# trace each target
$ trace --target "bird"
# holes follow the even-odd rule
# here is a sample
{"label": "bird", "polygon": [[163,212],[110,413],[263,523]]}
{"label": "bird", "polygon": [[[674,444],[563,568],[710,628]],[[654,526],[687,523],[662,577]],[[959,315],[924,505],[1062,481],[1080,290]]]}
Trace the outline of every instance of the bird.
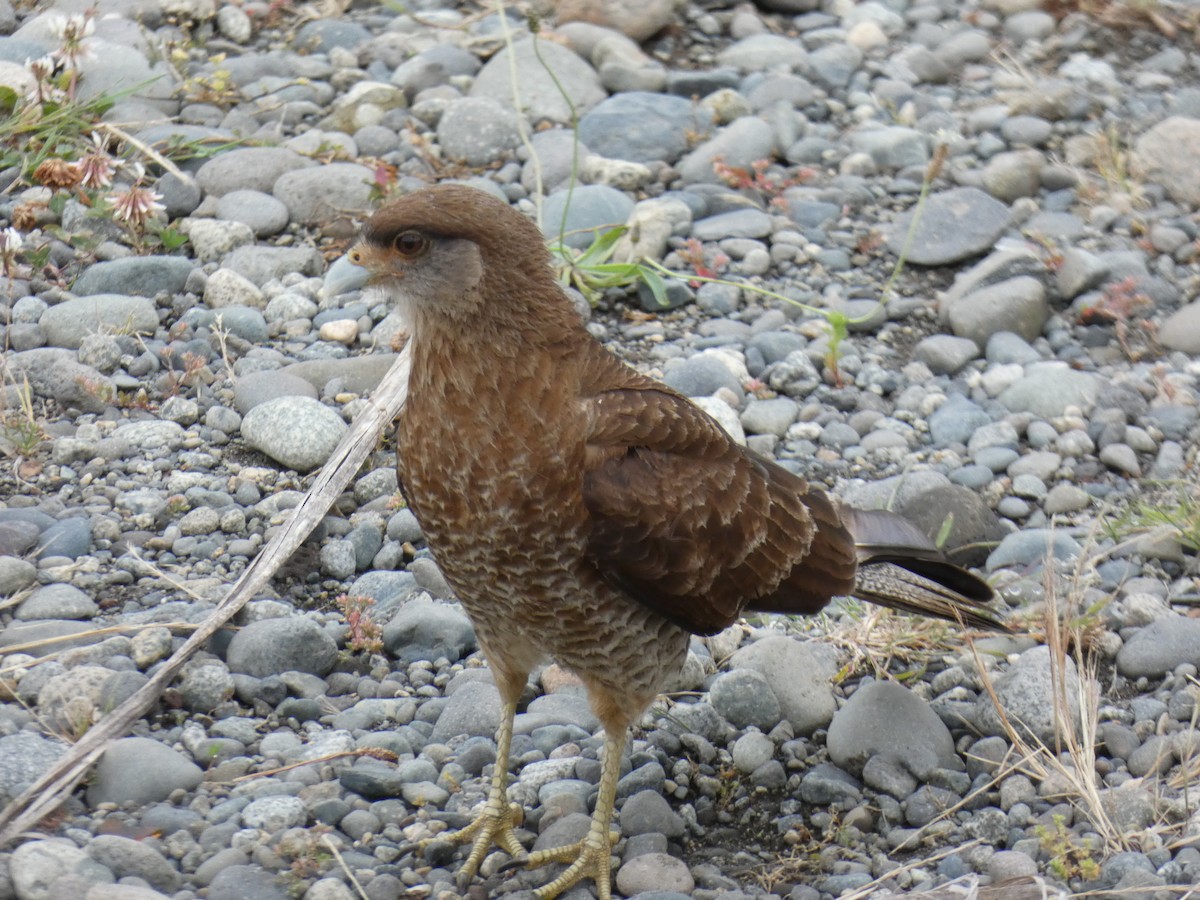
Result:
{"label": "bird", "polygon": [[[535,893],[547,900],[590,878],[602,900],[611,899],[611,823],[626,734],[684,662],[691,636],[718,633],[748,612],[815,614],[841,594],[985,629],[1006,629],[987,604],[994,594],[985,581],[950,562],[917,527],[890,512],[856,510],[782,466],[740,444],[688,398],[626,364],[589,333],[577,309],[557,281],[541,230],[531,219],[487,191],[454,182],[423,187],[390,201],[369,217],[345,259],[401,314],[408,328],[411,360],[407,400],[396,425],[398,483],[438,565],[470,618],[502,701],[496,760],[486,802],[468,826],[441,838],[472,847],[458,874],[464,890],[494,845],[531,868],[557,862],[568,867]],[[509,754],[517,705],[531,672],[549,659],[575,674],[582,683],[605,735],[597,800],[587,834],[575,844],[528,853],[516,836],[521,807],[508,801]]]}

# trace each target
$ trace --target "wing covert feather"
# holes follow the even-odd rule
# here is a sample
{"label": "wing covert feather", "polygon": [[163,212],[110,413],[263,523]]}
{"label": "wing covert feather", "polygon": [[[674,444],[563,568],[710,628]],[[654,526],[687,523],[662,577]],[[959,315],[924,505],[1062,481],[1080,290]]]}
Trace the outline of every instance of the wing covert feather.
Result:
{"label": "wing covert feather", "polygon": [[[603,391],[588,401],[590,426],[582,497],[589,514],[589,551],[604,576],[636,599],[694,633],[712,633],[730,625],[747,607],[802,612],[819,610],[833,594],[849,592],[853,584],[855,561],[853,540],[842,525],[834,502],[799,478],[737,445],[711,417],[680,395],[649,381],[634,387]],[[814,537],[815,523],[829,532]],[[808,505],[815,497],[817,522]],[[809,552],[820,548],[823,559]]]}

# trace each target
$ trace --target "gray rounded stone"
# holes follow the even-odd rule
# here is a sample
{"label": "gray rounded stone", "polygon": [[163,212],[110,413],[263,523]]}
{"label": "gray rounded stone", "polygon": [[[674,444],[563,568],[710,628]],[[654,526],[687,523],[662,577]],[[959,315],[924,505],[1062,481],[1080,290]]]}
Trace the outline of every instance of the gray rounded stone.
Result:
{"label": "gray rounded stone", "polygon": [[951,326],[957,336],[971,340],[983,348],[992,336],[1000,332],[1012,332],[1029,341],[1039,336],[1049,315],[1049,309],[1045,288],[1040,280],[1026,275],[987,286],[960,297],[949,306],[947,314]]}
{"label": "gray rounded stone", "polygon": [[837,708],[830,682],[837,664],[825,650],[781,636],[765,638],[737,651],[730,660],[733,669],[743,668],[756,671],[763,675],[779,702],[784,719],[788,720],[797,734],[808,734],[828,724]]}
{"label": "gray rounded stone", "polygon": [[283,147],[240,147],[214,156],[204,163],[196,173],[196,180],[205,193],[219,197],[236,190],[252,190],[269,194],[280,176],[289,171],[318,166],[316,161]]}
{"label": "gray rounded stone", "polygon": [[244,627],[231,638],[227,652],[227,662],[231,672],[250,675],[260,678],[292,671],[324,676],[331,671],[337,659],[337,647],[333,638],[311,619],[297,616],[258,620]]}
{"label": "gray rounded stone", "polygon": [[1200,664],[1200,619],[1196,619],[1172,615],[1160,618],[1141,628],[1123,645],[1117,655],[1117,667],[1121,674],[1129,678],[1146,677],[1154,678],[1161,677],[1182,663]]}
{"label": "gray rounded stone", "polygon": [[[1072,718],[1076,734],[1079,728],[1079,676],[1073,661],[1067,656],[1063,670],[1056,673],[1052,670],[1049,647],[1039,646],[1025,651],[1011,669],[994,679],[993,684],[996,697],[1009,723],[1027,737],[1031,736],[1053,747],[1057,730],[1056,713],[1061,704],[1055,702],[1055,690],[1061,690],[1067,702],[1067,712]],[[977,700],[975,721],[984,734],[1004,736],[1007,732],[1005,724],[990,696],[985,694]]]}
{"label": "gray rounded stone", "polygon": [[892,756],[901,760],[914,774],[932,770],[954,755],[954,741],[947,727],[927,703],[911,691],[895,682],[874,682],[860,687],[834,716],[828,730],[827,745],[831,760],[840,768],[853,773],[861,773],[867,760],[876,755]]}
{"label": "gray rounded stone", "polygon": [[217,201],[216,214],[219,219],[241,223],[249,227],[257,237],[265,237],[276,234],[287,226],[289,218],[288,208],[285,204],[270,194],[262,191],[239,189],[228,192]]}
{"label": "gray rounded stone", "polygon": [[516,115],[511,109],[491,99],[469,97],[450,102],[438,122],[437,131],[438,141],[447,157],[474,167],[486,166],[505,158],[521,143]]}
{"label": "gray rounded stone", "polygon": [[[603,233],[615,227],[623,226],[634,209],[634,202],[623,192],[609,186],[597,185],[578,186],[572,191],[560,190],[546,198],[543,208],[543,229],[548,239],[556,239],[562,229],[565,244],[581,249],[588,247],[598,233]],[[564,221],[564,209],[568,210]]]}
{"label": "gray rounded stone", "polygon": [[96,263],[88,267],[72,286],[72,290],[81,297],[88,295],[135,295],[145,297],[153,297],[160,293],[172,295],[183,291],[188,278],[194,267],[193,261],[185,257],[175,256],[136,256]]}
{"label": "gray rounded stone", "polygon": [[93,837],[85,849],[91,858],[111,871],[118,878],[134,877],[143,879],[158,890],[171,893],[179,889],[180,875],[173,865],[157,850],[146,843],[123,836],[102,834]]}
{"label": "gray rounded stone", "polygon": [[53,619],[69,620],[88,619],[98,613],[98,607],[88,595],[78,588],[66,583],[54,583],[37,588],[16,610],[15,618],[23,621]]}
{"label": "gray rounded stone", "polygon": [[30,841],[20,845],[13,852],[9,865],[13,887],[18,900],[63,900],[53,883],[66,875],[77,876],[84,886],[110,884],[115,880],[111,871],[91,858],[71,841],[60,839]]}
{"label": "gray rounded stone", "polygon": [[311,471],[323,465],[346,433],[348,426],[336,412],[315,399],[308,397],[284,396],[257,405],[245,414],[241,424],[241,434],[249,445],[282,464],[301,472]]}
{"label": "gray rounded stone", "polygon": [[710,701],[719,714],[737,728],[744,728],[751,725],[767,732],[778,723],[782,715],[781,706],[765,676],[752,669],[740,669],[723,674],[714,681],[710,691]]}
{"label": "gray rounded stone", "polygon": [[[515,41],[494,55],[477,73],[470,92],[470,97],[490,99],[507,106],[524,110],[532,124],[548,121],[566,125],[572,121],[573,113],[583,115],[607,96],[598,75],[588,63],[568,48],[553,42],[539,41],[536,50],[532,38]],[[545,67],[549,67],[555,74],[557,83],[546,76]],[[513,102],[513,83],[519,86],[517,102]],[[563,91],[570,98],[571,104],[563,97]],[[516,68],[515,79],[511,69],[512,64]]]}
{"label": "gray rounded stone", "polygon": [[682,819],[670,806],[659,792],[652,790],[644,790],[636,793],[627,798],[621,808],[620,815],[621,833],[626,836],[650,833],[662,834],[669,838],[680,838],[684,833],[684,824]]}
{"label": "gray rounded stone", "polygon": [[430,735],[430,741],[443,742],[461,735],[492,737],[499,726],[501,708],[499,692],[494,685],[486,682],[475,682],[466,684],[449,697]]}
{"label": "gray rounded stone", "polygon": [[300,798],[291,796],[267,796],[253,801],[242,810],[241,817],[242,822],[246,827],[257,828],[272,833],[288,828],[302,826],[307,818],[305,804]]}
{"label": "gray rounded stone", "polygon": [[30,732],[20,732],[0,737],[0,797],[14,798],[53,766],[69,749],[67,744]]}
{"label": "gray rounded stone", "polygon": [[1089,372],[1077,371],[1062,363],[1048,362],[1029,365],[1023,377],[1000,394],[998,400],[1013,412],[1028,412],[1042,418],[1048,419],[1063,415],[1068,406],[1074,406],[1086,411],[1095,405],[1104,384],[1101,378]]}
{"label": "gray rounded stone", "polygon": [[[1010,212],[1007,206],[977,188],[959,187],[930,195],[910,244],[907,259],[912,264],[935,266],[946,265],[976,256],[990,249],[1007,228],[1010,221]],[[898,256],[905,248],[915,212],[910,211],[897,218],[888,239],[889,249]]]}
{"label": "gray rounded stone", "polygon": [[145,297],[111,293],[99,293],[84,291],[92,295],[79,297],[47,308],[38,321],[50,346],[78,349],[88,335],[101,331],[125,333],[152,334],[158,327],[158,316],[153,302]]}
{"label": "gray rounded stone", "polygon": [[676,162],[690,147],[689,135],[706,136],[712,125],[691,100],[684,97],[635,91],[615,94],[597,105],[579,120],[579,138],[590,150],[607,158],[643,162]]}
{"label": "gray rounded stone", "polygon": [[88,804],[94,806],[106,802],[143,804],[164,801],[176,789],[191,790],[199,784],[203,776],[201,769],[186,758],[160,742],[146,738],[132,737],[117,740],[107,746],[94,771],[87,792]]}
{"label": "gray rounded stone", "polygon": [[349,215],[370,213],[373,205],[372,194],[375,173],[367,167],[353,163],[332,163],[315,169],[297,169],[282,174],[272,187],[272,194],[287,207],[291,221],[305,225],[326,225],[332,220]]}

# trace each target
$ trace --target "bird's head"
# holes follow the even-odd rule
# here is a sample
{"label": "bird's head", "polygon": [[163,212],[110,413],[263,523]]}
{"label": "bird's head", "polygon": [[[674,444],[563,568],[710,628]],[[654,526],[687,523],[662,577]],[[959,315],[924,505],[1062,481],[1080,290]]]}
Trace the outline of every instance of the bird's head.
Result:
{"label": "bird's head", "polygon": [[426,323],[490,322],[513,325],[545,318],[548,307],[568,306],[555,281],[544,239],[537,225],[503,201],[479,189],[459,184],[443,184],[413,192],[384,205],[366,223],[359,239],[347,255],[349,263],[366,271],[366,283],[380,290],[398,306],[416,332]]}

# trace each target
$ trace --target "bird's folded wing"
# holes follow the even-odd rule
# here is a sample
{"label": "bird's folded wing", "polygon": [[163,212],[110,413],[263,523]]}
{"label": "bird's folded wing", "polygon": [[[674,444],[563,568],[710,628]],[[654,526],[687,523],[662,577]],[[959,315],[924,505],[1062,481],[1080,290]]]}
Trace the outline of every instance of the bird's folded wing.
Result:
{"label": "bird's folded wing", "polygon": [[589,515],[589,552],[603,575],[634,598],[694,633],[712,633],[729,625],[757,599],[770,599],[771,608],[814,613],[834,594],[847,592],[853,585],[855,562],[853,541],[841,523],[837,507],[824,493],[809,490],[805,481],[737,445],[714,420],[685,398],[650,381],[631,387],[602,391],[587,401],[590,426],[582,496]]}

